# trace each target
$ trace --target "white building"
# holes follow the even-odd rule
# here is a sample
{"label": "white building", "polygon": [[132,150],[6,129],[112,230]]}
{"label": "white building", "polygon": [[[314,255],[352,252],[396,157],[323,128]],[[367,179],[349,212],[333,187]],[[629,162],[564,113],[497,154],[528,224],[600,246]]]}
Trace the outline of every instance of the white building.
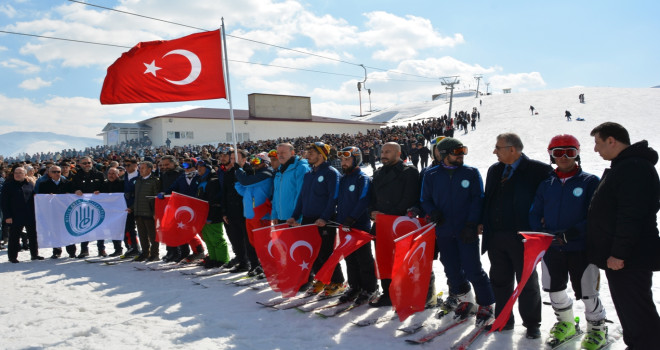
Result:
{"label": "white building", "polygon": [[[262,140],[286,137],[320,136],[324,134],[353,134],[379,128],[385,124],[374,122],[365,122],[353,120],[315,116],[311,115],[311,104],[308,97],[261,94],[249,94],[249,110],[234,109],[234,116],[237,142],[252,140]],[[191,110],[153,117],[133,124],[119,123],[108,123],[101,133],[105,145],[115,145],[124,141],[148,136],[155,146],[165,145],[167,139],[171,140],[171,147],[190,144],[212,144],[233,142],[232,135],[232,128],[229,109],[197,108]]]}

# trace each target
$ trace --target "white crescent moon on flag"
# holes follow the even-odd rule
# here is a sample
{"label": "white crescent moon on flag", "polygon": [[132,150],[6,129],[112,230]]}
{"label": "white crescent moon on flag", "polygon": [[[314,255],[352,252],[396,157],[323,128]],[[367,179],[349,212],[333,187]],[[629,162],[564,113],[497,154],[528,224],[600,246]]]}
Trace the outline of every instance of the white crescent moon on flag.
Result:
{"label": "white crescent moon on flag", "polygon": [[190,51],[181,49],[176,49],[178,50],[173,50],[165,54],[163,58],[169,55],[174,54],[180,55],[185,57],[190,62],[191,66],[191,70],[189,74],[185,79],[177,81],[173,81],[165,78],[164,79],[169,82],[176,85],[185,85],[189,84],[193,82],[198,78],[201,73],[202,66],[200,60],[197,55]]}
{"label": "white crescent moon on flag", "polygon": [[409,263],[412,258],[419,249],[422,249],[422,253],[420,257],[421,258],[417,260],[419,261],[424,256],[425,252],[426,242],[423,242],[411,253],[407,260],[408,265]]}
{"label": "white crescent moon on flag", "polygon": [[308,248],[310,252],[310,256],[311,256],[313,252],[313,248],[310,243],[306,242],[308,241],[298,240],[300,241],[296,241],[291,247],[290,250],[290,254],[291,260],[295,262],[295,257],[294,259],[293,254],[296,248],[302,246]]}
{"label": "white crescent moon on flag", "polygon": [[174,217],[177,218],[179,213],[182,211],[188,212],[190,214],[190,218],[188,222],[188,223],[192,221],[195,215],[193,211],[190,207],[186,206],[182,206],[177,209],[174,214]]}
{"label": "white crescent moon on flag", "polygon": [[271,240],[269,243],[267,248],[268,250],[269,255],[273,258],[276,258],[272,255],[272,251],[271,250],[275,242],[281,242],[281,240],[277,239],[275,240]]}
{"label": "white crescent moon on flag", "polygon": [[338,249],[346,245],[351,241],[352,237],[350,234],[348,234],[346,235],[346,239],[345,241],[341,246],[336,249]]}
{"label": "white crescent moon on flag", "polygon": [[397,226],[401,223],[407,221],[413,223],[417,228],[418,229],[422,227],[420,223],[417,219],[413,219],[407,216],[401,216],[396,219],[395,220],[392,225],[392,232],[396,234],[397,234],[396,229]]}

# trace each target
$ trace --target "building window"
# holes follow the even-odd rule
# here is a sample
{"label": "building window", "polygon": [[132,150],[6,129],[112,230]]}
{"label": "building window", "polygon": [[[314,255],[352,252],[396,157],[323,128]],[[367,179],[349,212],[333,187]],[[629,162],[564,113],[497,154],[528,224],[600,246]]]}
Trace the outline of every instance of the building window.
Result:
{"label": "building window", "polygon": [[[237,143],[249,141],[250,140],[249,135],[249,133],[236,133]],[[233,142],[232,132],[227,132],[226,135],[227,142]]]}
{"label": "building window", "polygon": [[191,131],[168,131],[167,134],[167,138],[172,139],[194,139],[194,133]]}

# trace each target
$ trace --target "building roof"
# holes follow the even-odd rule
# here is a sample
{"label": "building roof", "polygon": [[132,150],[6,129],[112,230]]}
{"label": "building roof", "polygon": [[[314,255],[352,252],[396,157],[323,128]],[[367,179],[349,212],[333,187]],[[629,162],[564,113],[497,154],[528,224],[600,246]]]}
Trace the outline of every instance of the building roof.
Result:
{"label": "building roof", "polygon": [[149,130],[152,128],[151,127],[145,124],[141,123],[108,123],[103,129],[102,131],[104,132],[117,129],[144,129]]}
{"label": "building roof", "polygon": [[[345,124],[371,125],[378,126],[384,125],[384,123],[376,122],[367,122],[349,119],[333,118],[317,116],[312,115],[311,120],[297,119],[264,118],[256,117],[250,117],[248,110],[242,109],[234,109],[234,120],[264,121],[298,122],[340,123]],[[190,110],[169,114],[153,117],[141,122],[145,122],[148,120],[159,118],[180,118],[203,119],[207,119],[230,120],[230,109],[200,108],[196,108]]]}

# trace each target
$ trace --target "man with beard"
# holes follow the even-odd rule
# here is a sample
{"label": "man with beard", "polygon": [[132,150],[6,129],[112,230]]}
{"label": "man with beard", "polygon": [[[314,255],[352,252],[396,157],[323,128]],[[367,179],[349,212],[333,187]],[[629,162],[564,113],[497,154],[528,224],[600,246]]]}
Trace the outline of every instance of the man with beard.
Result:
{"label": "man with beard", "polygon": [[441,315],[454,311],[456,315],[466,316],[473,311],[474,304],[469,301],[470,283],[474,286],[477,306],[476,326],[484,325],[492,318],[493,312],[492,305],[495,301],[489,279],[482,267],[479,256],[479,240],[477,228],[480,219],[483,194],[483,183],[479,171],[475,168],[464,165],[464,157],[469,150],[456,138],[447,137],[438,142],[434,148],[434,155],[440,164],[430,169],[425,173],[422,184],[421,206],[429,216],[431,221],[435,222],[436,243],[449,285],[449,297],[443,302]]}
{"label": "man with beard", "polygon": [[200,183],[197,190],[197,197],[209,203],[209,211],[206,223],[202,229],[201,233],[208,250],[208,257],[204,262],[204,268],[210,268],[220,267],[229,261],[229,256],[227,243],[224,237],[222,222],[222,186],[224,178],[224,171],[216,175],[211,169],[211,165],[203,161],[198,161],[197,166],[198,172],[200,176]]}
{"label": "man with beard", "polygon": [[[105,179],[104,175],[93,167],[92,161],[90,157],[84,157],[80,159],[80,170],[72,177],[72,187],[76,195],[81,196],[85,193],[99,194]],[[77,258],[83,258],[89,256],[88,246],[89,242],[81,242],[80,247],[81,247],[81,251]],[[98,256],[104,257],[108,255],[105,250],[104,240],[97,240]]]}
{"label": "man with beard", "polygon": [[[322,241],[319,253],[313,265],[310,278],[321,268],[333,252],[336,233],[336,228],[326,225],[335,215],[339,173],[335,168],[331,167],[328,158],[331,147],[322,142],[316,142],[306,147],[308,163],[312,166],[312,170],[304,175],[299,196],[291,216],[285,222],[290,225],[299,225],[297,218],[302,216],[301,225],[315,224]],[[326,285],[319,280],[315,280],[313,285],[309,290],[309,294],[317,294],[322,292],[326,297],[341,293],[345,289],[344,278],[339,263],[333,272],[330,284]]]}
{"label": "man with beard", "polygon": [[[414,167],[405,165],[401,159],[401,146],[394,142],[388,142],[382,146],[380,159],[383,166],[376,171],[373,176],[373,189],[368,210],[370,218],[375,221],[378,214],[403,216],[407,214],[407,210],[419,203],[419,171]],[[385,306],[392,306],[389,294],[389,287],[392,279],[381,279],[382,294],[376,299],[372,300],[369,304],[374,307]],[[375,223],[371,229],[372,234],[377,234]],[[392,266],[378,266],[382,268],[391,270]],[[377,245],[379,237],[376,237]]]}
{"label": "man with beard", "polygon": [[[124,193],[125,183],[124,185],[124,180],[119,177],[119,170],[115,167],[110,167],[107,172],[107,180],[102,184],[101,191],[103,193]],[[123,250],[122,247],[122,240],[113,240],[112,243],[113,243],[114,251],[110,256],[115,257],[122,255]]]}
{"label": "man with beard", "polygon": [[[124,182],[124,190],[126,203],[127,207],[131,207],[135,199],[135,184],[139,176],[138,165],[137,159],[132,158],[125,161],[124,162],[126,170],[125,174],[123,178]],[[127,216],[125,227],[125,243],[128,248],[125,254],[120,257],[124,258],[128,258],[139,255],[141,253],[138,241],[135,222],[135,215],[130,211]]]}
{"label": "man with beard", "polygon": [[[337,202],[337,222],[342,223],[342,229],[348,233],[353,228],[364,231],[369,232],[371,224],[367,210],[369,204],[371,188],[371,179],[359,168],[362,161],[361,150],[357,147],[352,146],[344,148],[337,155],[341,160],[342,171],[344,175],[340,178]],[[369,302],[375,295],[377,291],[377,282],[374,265],[374,260],[371,249],[371,244],[365,244],[345,258],[349,287],[339,299],[341,301],[352,301],[356,306]]]}
{"label": "man with beard", "polygon": [[[161,189],[160,187],[160,192],[166,192],[183,173],[184,171],[178,164],[174,156],[167,155],[162,157],[159,166],[159,174]],[[180,252],[178,247],[174,247],[166,246],[167,254],[161,259],[166,262],[173,261],[176,257],[180,262]]]}

